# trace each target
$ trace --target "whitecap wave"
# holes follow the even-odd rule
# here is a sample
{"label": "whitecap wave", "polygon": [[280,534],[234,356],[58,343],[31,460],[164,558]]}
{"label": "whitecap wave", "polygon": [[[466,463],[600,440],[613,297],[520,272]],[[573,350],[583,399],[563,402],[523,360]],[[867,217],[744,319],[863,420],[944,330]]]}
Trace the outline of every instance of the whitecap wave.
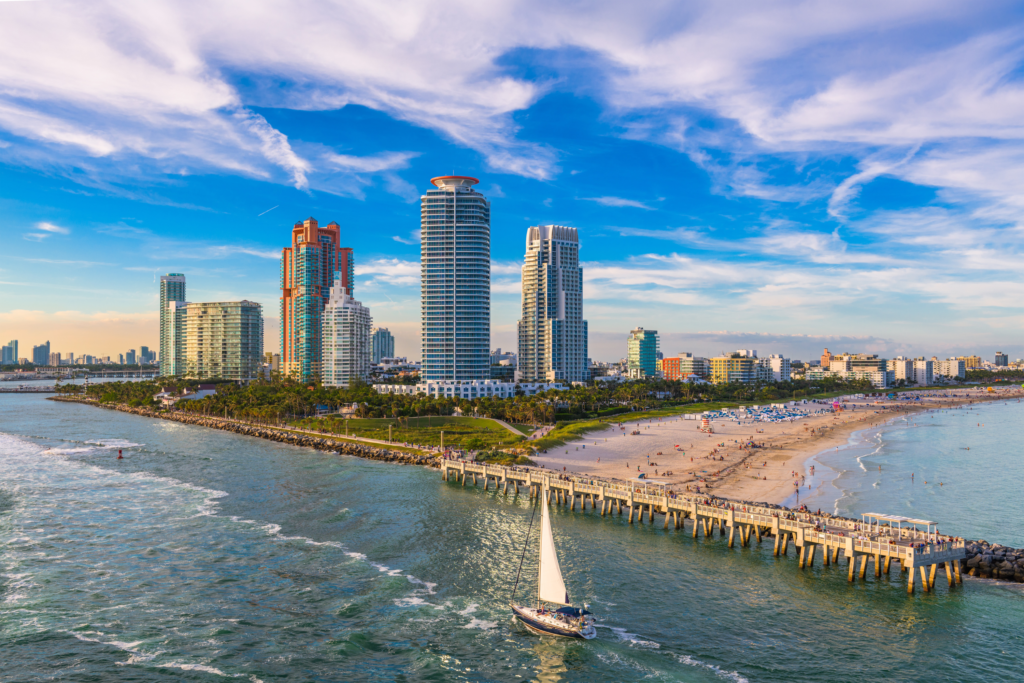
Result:
{"label": "whitecap wave", "polygon": [[680,663],[709,670],[713,672],[720,677],[739,683],[749,683],[748,679],[736,672],[727,671],[715,665],[707,663],[686,655],[677,655],[677,658]]}
{"label": "whitecap wave", "polygon": [[661,645],[653,641],[647,640],[640,637],[636,634],[627,632],[624,628],[605,626],[611,630],[620,641],[629,643],[636,646],[651,649],[660,649]]}

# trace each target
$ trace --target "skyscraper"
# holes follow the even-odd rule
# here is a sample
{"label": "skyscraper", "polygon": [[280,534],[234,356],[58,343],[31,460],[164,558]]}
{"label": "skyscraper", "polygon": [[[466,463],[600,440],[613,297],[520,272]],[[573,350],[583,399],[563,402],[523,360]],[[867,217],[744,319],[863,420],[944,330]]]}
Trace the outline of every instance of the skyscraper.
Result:
{"label": "skyscraper", "polygon": [[474,178],[454,175],[432,178],[433,188],[421,196],[421,328],[422,376],[424,380],[483,380],[489,378],[490,322],[490,202],[472,187],[480,182]]}
{"label": "skyscraper", "polygon": [[645,329],[641,327],[635,329],[630,332],[627,343],[627,359],[628,373],[630,377],[639,378],[657,376],[657,353],[659,349],[659,341],[657,331]]}
{"label": "skyscraper", "polygon": [[169,302],[184,302],[186,298],[186,284],[185,275],[178,273],[170,273],[160,277],[160,339],[159,343],[160,365],[160,374],[166,376],[176,375],[167,363],[167,359],[172,355],[171,340],[172,331],[170,327],[173,323],[173,307],[168,307]]}
{"label": "skyscraper", "polygon": [[354,264],[352,249],[340,247],[340,226],[333,222],[321,228],[314,218],[294,224],[292,232],[292,246],[282,249],[281,280],[282,294],[280,311],[282,364],[284,373],[302,381],[308,381],[320,375],[322,314],[335,281],[340,281],[348,296],[353,294]]}
{"label": "skyscraper", "polygon": [[588,363],[587,322],[582,319],[582,270],[579,264],[579,246],[577,229],[568,227],[548,225],[527,228],[526,252],[522,269],[522,316],[518,325],[519,346],[518,365],[520,380],[528,382],[551,382],[556,381],[577,382],[589,380]]}
{"label": "skyscraper", "polygon": [[147,363],[151,360],[150,351],[147,346],[140,346],[140,363]]}
{"label": "skyscraper", "polygon": [[136,353],[135,349],[130,349],[126,354],[126,364],[133,365],[137,364],[137,360]]}
{"label": "skyscraper", "polygon": [[7,345],[3,347],[3,355],[2,364],[17,364],[19,360],[18,353],[18,340],[11,340]]}
{"label": "skyscraper", "polygon": [[394,338],[387,328],[377,328],[373,331],[372,342],[372,363],[380,363],[382,358],[391,358],[395,356]]}
{"label": "skyscraper", "polygon": [[244,300],[235,302],[213,302],[205,303],[171,302],[169,306],[169,356],[161,359],[161,365],[168,368],[169,374],[199,379],[215,378],[242,381],[254,380],[259,376],[263,357],[263,331],[262,308],[260,304]]}
{"label": "skyscraper", "polygon": [[369,309],[351,297],[339,281],[330,290],[330,298],[322,314],[322,335],[323,345],[321,359],[323,385],[333,387],[348,387],[355,380],[365,381],[369,374],[371,358],[371,345],[370,336],[372,321]]}
{"label": "skyscraper", "polygon": [[49,364],[50,348],[50,342],[46,341],[43,345],[33,346],[32,361],[33,365],[45,366]]}

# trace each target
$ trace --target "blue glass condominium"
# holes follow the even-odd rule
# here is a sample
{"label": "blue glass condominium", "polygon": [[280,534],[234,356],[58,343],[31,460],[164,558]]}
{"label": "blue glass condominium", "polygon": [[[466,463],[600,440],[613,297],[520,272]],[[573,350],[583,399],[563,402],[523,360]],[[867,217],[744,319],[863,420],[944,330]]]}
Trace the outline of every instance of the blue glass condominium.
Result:
{"label": "blue glass condominium", "polygon": [[421,325],[422,377],[425,381],[440,380],[489,380],[490,328],[490,202],[472,187],[480,181],[466,176],[442,176],[430,180],[434,187],[421,197]]}

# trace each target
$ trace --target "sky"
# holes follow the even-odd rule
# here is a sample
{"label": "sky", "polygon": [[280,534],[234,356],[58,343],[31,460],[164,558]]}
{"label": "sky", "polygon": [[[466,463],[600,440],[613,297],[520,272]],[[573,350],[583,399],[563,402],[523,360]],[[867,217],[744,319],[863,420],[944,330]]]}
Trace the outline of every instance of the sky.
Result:
{"label": "sky", "polygon": [[437,174],[473,175],[492,204],[492,347],[514,349],[526,228],[551,223],[579,228],[591,357],[618,361],[631,328],[657,329],[665,355],[686,351],[707,355],[742,348],[807,360],[828,349],[884,355],[1024,354],[1021,259],[1024,230],[1024,5],[1007,2],[648,2],[634,8],[611,2],[426,2],[149,0],[143,3],[0,0],[0,342],[18,338],[22,357],[46,339],[60,353],[106,355],[158,344],[158,277],[165,272],[185,273],[190,301],[254,299],[264,305],[266,351],[279,349],[279,259],[297,220],[337,221],[356,262],[355,294],[396,337],[396,354],[419,359],[419,198]]}

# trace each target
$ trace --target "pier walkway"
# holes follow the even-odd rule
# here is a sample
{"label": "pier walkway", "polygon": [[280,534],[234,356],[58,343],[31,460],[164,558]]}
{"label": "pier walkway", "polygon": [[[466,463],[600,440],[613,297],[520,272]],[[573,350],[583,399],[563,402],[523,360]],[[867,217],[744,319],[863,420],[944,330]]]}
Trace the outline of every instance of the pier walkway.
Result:
{"label": "pier walkway", "polygon": [[648,523],[654,524],[656,514],[664,515],[664,528],[686,531],[685,520],[691,520],[693,539],[702,531],[707,539],[714,536],[716,526],[720,536],[728,535],[728,544],[731,548],[738,539],[742,547],[768,536],[774,537],[774,555],[787,555],[789,544],[793,544],[801,568],[812,566],[819,551],[825,566],[839,563],[840,555],[847,560],[849,582],[865,578],[870,562],[876,577],[889,574],[892,560],[900,564],[900,572],[908,572],[907,593],[914,593],[916,572],[920,573],[921,586],[926,592],[934,589],[938,568],[944,568],[950,587],[962,582],[961,565],[966,556],[965,540],[939,534],[934,522],[887,515],[866,515],[859,521],[738,502],[695,493],[648,489],[640,482],[601,480],[520,467],[507,467],[445,458],[441,463],[442,479],[466,484],[469,477],[475,486],[479,476],[486,490],[491,482],[518,495],[521,486],[526,487],[531,498],[547,491],[547,504],[563,504],[575,511],[578,502],[582,512],[590,502],[591,510],[602,514],[628,514],[629,523],[643,523],[646,512]]}

